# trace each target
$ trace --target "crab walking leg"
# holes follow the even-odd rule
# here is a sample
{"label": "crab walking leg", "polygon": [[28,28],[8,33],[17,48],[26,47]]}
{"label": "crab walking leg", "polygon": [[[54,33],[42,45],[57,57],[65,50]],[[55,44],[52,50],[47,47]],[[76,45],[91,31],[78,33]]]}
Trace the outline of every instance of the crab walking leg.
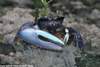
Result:
{"label": "crab walking leg", "polygon": [[76,46],[79,47],[78,38],[78,36],[75,32],[75,38]]}
{"label": "crab walking leg", "polygon": [[[46,32],[38,30],[36,30],[32,28],[27,28],[29,29],[24,29],[19,31],[19,34],[20,38],[21,38],[26,42],[37,45],[38,46],[42,48],[54,50],[60,50],[63,48],[55,44],[50,42],[44,41],[38,38],[38,35],[40,35],[49,39],[53,40],[56,42],[58,42],[62,44],[62,41],[56,37]],[[55,38],[57,40],[54,40]],[[42,35],[42,34],[43,34],[44,35]],[[49,35],[50,35],[50,36],[49,37]]]}
{"label": "crab walking leg", "polygon": [[25,41],[24,44],[24,50],[27,50],[27,45]]}
{"label": "crab walking leg", "polygon": [[[83,49],[83,43],[82,38],[79,32],[76,30],[72,28],[68,28],[67,26],[67,28],[69,31],[69,35],[71,36],[75,36],[74,41],[75,39],[75,45],[78,47],[80,47],[80,49]],[[69,40],[71,39],[70,37]]]}
{"label": "crab walking leg", "polygon": [[20,32],[18,32],[14,38],[13,42],[15,43],[13,44],[16,44],[19,37],[18,33]]}
{"label": "crab walking leg", "polygon": [[80,45],[81,50],[83,47],[83,41],[81,35],[79,35],[79,41],[78,41]]}
{"label": "crab walking leg", "polygon": [[77,48],[78,46],[82,49],[83,47],[83,43],[81,35],[77,32],[75,35],[76,41],[75,39],[76,43]]}

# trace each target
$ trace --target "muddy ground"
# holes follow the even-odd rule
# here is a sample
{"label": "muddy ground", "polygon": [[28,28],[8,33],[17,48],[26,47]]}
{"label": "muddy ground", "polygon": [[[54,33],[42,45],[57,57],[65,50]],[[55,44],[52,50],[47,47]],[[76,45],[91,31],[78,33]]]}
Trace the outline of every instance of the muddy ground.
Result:
{"label": "muddy ground", "polygon": [[[59,1],[61,0],[55,0],[49,4],[47,9],[51,16],[56,16],[56,10],[60,11],[59,12],[59,16],[65,16],[63,24],[64,25],[67,27],[71,27],[79,31],[82,36],[84,45],[84,51],[79,54],[77,50],[77,48],[72,45],[70,45],[64,46],[63,50],[65,51],[61,52],[58,52],[54,51],[44,50],[33,48],[28,47],[28,50],[26,51],[22,51],[24,50],[22,45],[19,42],[16,48],[16,49],[12,47],[16,45],[13,44],[13,39],[16,34],[18,31],[21,25],[27,22],[34,22],[35,18],[35,11],[34,0],[0,0],[0,43],[1,47],[0,48],[0,64],[31,64],[35,67],[99,67],[100,65],[100,32],[100,23],[99,25],[100,19],[100,11],[96,9],[91,6],[86,2],[83,0],[65,0]],[[39,16],[44,16],[44,10],[43,5],[40,1],[39,3]],[[98,0],[91,0],[91,2],[95,4],[99,9],[100,7],[100,1]]]}

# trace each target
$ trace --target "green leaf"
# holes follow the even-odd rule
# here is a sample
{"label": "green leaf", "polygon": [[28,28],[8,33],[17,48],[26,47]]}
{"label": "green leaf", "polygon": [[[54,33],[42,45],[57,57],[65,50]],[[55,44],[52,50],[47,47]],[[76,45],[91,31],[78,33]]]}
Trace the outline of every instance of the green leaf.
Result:
{"label": "green leaf", "polygon": [[48,4],[54,0],[50,0],[46,3]]}
{"label": "green leaf", "polygon": [[45,4],[44,0],[41,0],[43,4]]}

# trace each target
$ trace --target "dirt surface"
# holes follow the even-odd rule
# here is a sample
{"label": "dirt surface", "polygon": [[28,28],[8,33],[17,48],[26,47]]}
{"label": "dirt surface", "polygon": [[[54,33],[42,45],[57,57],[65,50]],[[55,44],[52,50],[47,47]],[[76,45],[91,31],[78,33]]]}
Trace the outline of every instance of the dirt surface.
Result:
{"label": "dirt surface", "polygon": [[[12,50],[7,52],[5,53],[8,55],[5,55],[4,51],[0,47],[0,54],[1,52],[0,59],[0,64],[31,64],[35,67],[82,67],[83,64],[83,67],[91,67],[90,63],[94,62],[94,65],[91,66],[99,67],[97,66],[100,65],[99,60],[95,60],[95,59],[99,59],[100,55],[99,56],[100,46],[100,23],[99,25],[100,19],[100,12],[89,5],[84,1],[76,0],[65,0],[59,1],[61,0],[56,1],[56,0],[55,1],[49,4],[48,7],[48,12],[49,12],[51,16],[56,16],[56,10],[59,10],[59,16],[65,16],[64,20],[63,25],[67,27],[71,27],[79,31],[83,39],[84,47],[83,53],[76,55],[78,52],[77,53],[77,48],[72,45],[70,45],[64,46],[63,50],[65,51],[61,52],[58,52],[54,51],[44,50],[33,48],[28,47],[28,50],[24,52],[23,46],[20,43],[16,46],[16,53],[15,52],[13,49],[15,49],[15,48],[12,48],[12,49],[9,47],[8,48],[5,46],[8,50],[10,49]],[[21,0],[21,2],[20,2],[17,0],[7,0],[13,5],[9,5],[9,4],[5,6],[6,2],[6,0],[1,0],[0,3],[1,3],[0,8],[1,6],[0,15],[0,43],[1,41],[0,45],[4,44],[12,46],[12,47],[16,45],[13,44],[13,39],[16,34],[18,31],[21,25],[27,22],[34,22],[35,16],[34,1],[30,0],[25,0],[27,1]],[[39,16],[44,16],[44,11],[43,4],[40,3],[42,2],[39,2],[41,7],[39,9]],[[100,3],[98,0],[97,0],[91,0],[98,8]],[[81,59],[84,58],[83,60]],[[4,46],[3,47],[4,49]],[[90,59],[87,59],[88,58]]]}

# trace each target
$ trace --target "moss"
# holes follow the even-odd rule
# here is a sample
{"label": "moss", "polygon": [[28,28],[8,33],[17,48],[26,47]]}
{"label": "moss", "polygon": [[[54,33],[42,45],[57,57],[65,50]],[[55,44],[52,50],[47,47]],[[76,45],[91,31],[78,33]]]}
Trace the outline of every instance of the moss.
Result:
{"label": "moss", "polygon": [[78,57],[76,57],[75,61],[76,59],[76,66],[79,67],[99,67],[100,63],[100,53],[90,52],[86,53],[82,54],[82,56]]}
{"label": "moss", "polygon": [[4,34],[0,34],[0,43],[2,41],[5,35]]}

